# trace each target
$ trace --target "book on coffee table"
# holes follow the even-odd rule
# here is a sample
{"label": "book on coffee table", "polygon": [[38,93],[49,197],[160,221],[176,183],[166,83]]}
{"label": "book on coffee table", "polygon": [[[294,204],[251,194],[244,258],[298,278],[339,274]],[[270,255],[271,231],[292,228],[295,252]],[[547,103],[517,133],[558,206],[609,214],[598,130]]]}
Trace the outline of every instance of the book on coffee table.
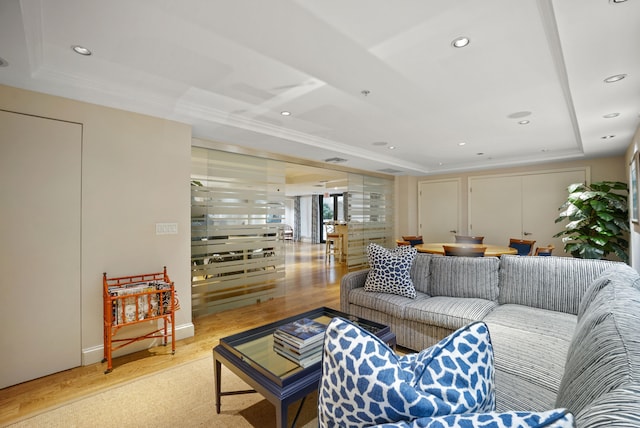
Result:
{"label": "book on coffee table", "polygon": [[292,353],[288,350],[284,348],[279,347],[274,344],[274,351],[278,354],[290,360],[295,363],[304,368],[308,367],[320,361],[322,357],[322,346],[318,347],[314,350],[302,356]]}
{"label": "book on coffee table", "polygon": [[274,333],[274,337],[292,345],[294,347],[301,351],[312,345],[322,341],[327,326],[323,324],[308,318],[302,318],[277,328]]}

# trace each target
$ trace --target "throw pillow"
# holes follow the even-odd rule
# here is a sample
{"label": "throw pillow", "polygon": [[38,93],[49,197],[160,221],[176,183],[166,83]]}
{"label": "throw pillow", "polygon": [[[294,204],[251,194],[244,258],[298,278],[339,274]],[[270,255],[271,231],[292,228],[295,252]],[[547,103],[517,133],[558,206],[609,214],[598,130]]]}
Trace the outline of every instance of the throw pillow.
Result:
{"label": "throw pillow", "polygon": [[410,275],[411,267],[417,253],[415,248],[408,246],[400,246],[392,249],[388,249],[372,242],[367,248],[370,268],[364,286],[365,291],[381,292],[399,295],[410,298],[416,298],[416,291]]}
{"label": "throw pillow", "polygon": [[481,413],[454,415],[432,418],[423,418],[417,419],[411,422],[404,421],[396,423],[379,425],[378,428],[461,428],[476,427],[499,428],[540,428],[544,427],[551,428],[574,428],[574,416],[565,409],[555,409],[555,410],[540,412],[527,412]]}
{"label": "throw pillow", "polygon": [[434,346],[418,353],[400,357],[376,336],[344,319],[334,318],[326,329],[318,404],[318,420],[321,427],[345,426],[360,427],[420,418],[479,412],[489,412],[495,410],[493,351],[487,326],[482,322],[473,323],[455,332]]}

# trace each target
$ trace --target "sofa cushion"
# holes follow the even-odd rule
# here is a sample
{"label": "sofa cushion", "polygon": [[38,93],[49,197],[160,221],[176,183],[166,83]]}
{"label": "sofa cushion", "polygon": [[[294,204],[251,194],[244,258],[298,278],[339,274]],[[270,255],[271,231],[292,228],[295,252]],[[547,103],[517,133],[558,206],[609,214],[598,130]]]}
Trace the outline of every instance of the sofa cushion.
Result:
{"label": "sofa cushion", "polygon": [[416,291],[410,276],[411,268],[417,252],[415,248],[407,246],[402,246],[391,249],[388,249],[374,243],[370,243],[367,248],[370,269],[365,282],[364,289],[367,291],[380,292],[400,295],[405,297],[416,298]]}
{"label": "sofa cushion", "polygon": [[493,353],[489,334],[485,324],[480,322],[471,324],[457,331],[434,346],[421,352],[400,357],[376,336],[341,318],[334,318],[326,329],[323,351],[322,374],[318,402],[318,419],[320,427],[337,426],[360,427],[423,417],[475,412],[488,412],[494,410],[493,369]]}
{"label": "sofa cushion", "polygon": [[493,324],[497,324],[526,332],[530,332],[544,336],[548,336],[564,340],[570,342],[574,334],[577,322],[577,318],[575,315],[536,308],[520,305],[508,304],[500,305],[483,318],[483,321]]}
{"label": "sofa cushion", "polygon": [[483,319],[488,326],[493,338],[496,376],[496,405],[498,411],[515,410],[533,410],[540,411],[556,407],[555,402],[563,373],[567,354],[578,318],[574,315],[519,305],[508,304],[499,306]]}
{"label": "sofa cushion", "polygon": [[417,419],[411,422],[404,421],[396,423],[377,425],[378,428],[465,428],[477,427],[498,428],[574,428],[574,419],[572,414],[565,409],[555,409],[542,412],[507,412],[501,413],[495,412],[452,415],[437,417],[430,417]]}
{"label": "sofa cushion", "polygon": [[499,304],[517,304],[577,315],[580,300],[589,284],[594,280],[606,269],[621,262],[601,260],[576,259],[567,257],[530,257],[502,255],[500,266],[500,285]]}
{"label": "sofa cushion", "polygon": [[578,319],[581,319],[591,303],[596,297],[599,292],[613,282],[624,283],[630,284],[638,288],[638,284],[640,284],[640,276],[637,271],[625,264],[619,264],[611,267],[607,269],[590,284],[580,302],[578,313]]}
{"label": "sofa cushion", "polygon": [[431,261],[430,271],[431,275],[428,294],[435,296],[444,296],[466,298],[476,298],[488,300],[498,300],[498,274],[500,262],[498,258],[490,257],[471,258],[467,257],[434,257]]}
{"label": "sofa cushion", "polygon": [[[556,403],[568,408],[576,415],[578,426],[584,426],[580,420],[595,417],[600,410],[591,406],[602,397],[620,388],[640,383],[640,341],[638,331],[640,324],[640,291],[628,283],[613,281],[599,291],[578,323],[567,357],[565,368]],[[636,396],[635,405],[624,412],[615,405],[608,410],[618,419],[640,416],[640,402]]]}
{"label": "sofa cushion", "polygon": [[394,294],[367,291],[363,288],[358,288],[353,290],[349,294],[349,303],[364,307],[388,314],[397,318],[404,318],[406,310],[410,302],[418,302],[429,299],[429,296],[417,291],[414,299]]}
{"label": "sofa cushion", "polygon": [[442,257],[442,256],[425,253],[417,253],[412,266],[410,274],[415,288],[418,291],[428,294],[429,290],[428,287],[430,275],[430,262],[433,257]]}
{"label": "sofa cushion", "polygon": [[415,321],[455,330],[475,321],[481,320],[489,313],[498,306],[498,302],[483,299],[446,297],[439,296],[425,299],[419,299],[407,302],[404,312],[404,319],[411,321]]}
{"label": "sofa cushion", "polygon": [[541,411],[565,406],[556,405],[556,399],[564,371],[565,363],[570,343],[570,337],[564,339],[495,323],[485,320],[491,335],[494,348],[494,357],[496,396],[496,411],[509,411],[513,410],[522,411]]}

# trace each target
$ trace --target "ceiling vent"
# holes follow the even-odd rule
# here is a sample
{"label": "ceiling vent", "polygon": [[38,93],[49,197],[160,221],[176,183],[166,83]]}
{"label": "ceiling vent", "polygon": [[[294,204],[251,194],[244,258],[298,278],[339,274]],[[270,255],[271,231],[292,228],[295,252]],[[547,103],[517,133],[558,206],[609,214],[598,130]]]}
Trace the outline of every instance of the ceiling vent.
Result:
{"label": "ceiling vent", "polygon": [[385,169],[376,170],[379,172],[390,174],[396,174],[401,173],[404,171],[389,168],[385,168]]}
{"label": "ceiling vent", "polygon": [[333,163],[340,163],[345,162],[348,160],[346,159],[337,157],[333,157],[331,158],[325,159],[324,162]]}

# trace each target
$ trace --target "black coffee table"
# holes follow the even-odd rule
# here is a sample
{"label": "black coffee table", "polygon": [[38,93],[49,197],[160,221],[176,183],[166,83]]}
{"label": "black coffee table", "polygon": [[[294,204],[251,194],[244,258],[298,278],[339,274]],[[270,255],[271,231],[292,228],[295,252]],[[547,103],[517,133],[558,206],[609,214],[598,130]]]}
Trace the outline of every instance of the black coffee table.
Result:
{"label": "black coffee table", "polygon": [[[326,307],[322,307],[221,339],[220,344],[213,348],[214,372],[214,391],[216,412],[220,414],[221,404],[221,396],[260,392],[276,408],[276,427],[285,428],[287,423],[287,410],[289,405],[304,398],[318,388],[321,372],[321,361],[305,368],[276,353],[273,349],[273,332],[281,325],[303,318],[310,318],[327,325],[335,317],[341,317],[351,321],[370,331],[390,346],[395,347],[396,337],[387,326],[359,318]],[[223,364],[254,389],[250,390],[221,392],[221,386],[221,364]],[[298,414],[292,423],[295,424]]]}

